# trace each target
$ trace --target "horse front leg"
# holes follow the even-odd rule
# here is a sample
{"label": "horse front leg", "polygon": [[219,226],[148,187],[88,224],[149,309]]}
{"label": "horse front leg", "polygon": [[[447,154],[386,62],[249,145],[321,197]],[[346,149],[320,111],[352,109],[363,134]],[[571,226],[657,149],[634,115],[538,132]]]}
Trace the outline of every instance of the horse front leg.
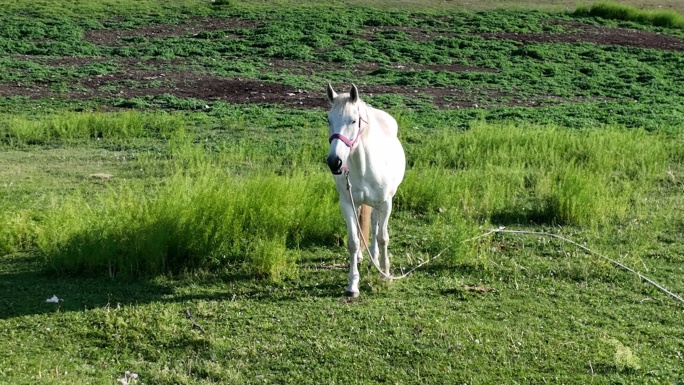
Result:
{"label": "horse front leg", "polygon": [[346,224],[348,237],[347,241],[347,245],[349,256],[349,282],[344,294],[349,297],[355,298],[359,296],[359,284],[360,276],[358,268],[358,264],[361,251],[358,228],[356,223],[357,219],[354,213],[351,203],[341,202],[341,208]]}
{"label": "horse front leg", "polygon": [[370,225],[371,229],[371,241],[370,250],[371,258],[370,262],[371,268],[374,268],[374,265],[378,266],[378,241],[377,243],[378,237],[378,210],[372,210],[371,215]]}

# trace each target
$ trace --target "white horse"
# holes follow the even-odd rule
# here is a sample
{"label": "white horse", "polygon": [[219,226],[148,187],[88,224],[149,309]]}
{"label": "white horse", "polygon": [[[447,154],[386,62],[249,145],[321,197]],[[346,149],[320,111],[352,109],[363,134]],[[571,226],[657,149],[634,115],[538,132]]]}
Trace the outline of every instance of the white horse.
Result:
{"label": "white horse", "polygon": [[[388,222],[392,207],[392,200],[404,176],[405,168],[405,154],[397,137],[398,127],[396,120],[386,112],[371,107],[360,99],[357,87],[353,84],[349,93],[337,94],[329,83],[326,93],[332,106],[328,116],[330,150],[327,161],[336,183],[341,209],[345,219],[348,236],[349,268],[349,283],[344,294],[351,297],[359,297],[359,276],[358,263],[361,257],[361,249],[355,211],[362,205],[372,206],[371,223],[372,236],[371,249],[371,263],[378,264],[378,250],[380,257],[380,267],[385,277],[390,277],[389,257],[387,251],[389,239]],[[351,186],[351,197],[348,188],[348,181]]]}

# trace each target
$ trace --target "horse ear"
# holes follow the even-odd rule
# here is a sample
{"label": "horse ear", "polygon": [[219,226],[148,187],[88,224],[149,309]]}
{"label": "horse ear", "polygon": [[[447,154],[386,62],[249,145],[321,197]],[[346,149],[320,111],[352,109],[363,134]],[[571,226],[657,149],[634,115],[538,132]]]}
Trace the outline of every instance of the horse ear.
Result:
{"label": "horse ear", "polygon": [[327,96],[330,103],[332,104],[337,96],[337,94],[332,87],[330,83],[328,83],[327,88]]}
{"label": "horse ear", "polygon": [[350,91],[350,100],[352,103],[356,103],[358,101],[359,97],[359,92],[355,84],[352,84],[352,87]]}

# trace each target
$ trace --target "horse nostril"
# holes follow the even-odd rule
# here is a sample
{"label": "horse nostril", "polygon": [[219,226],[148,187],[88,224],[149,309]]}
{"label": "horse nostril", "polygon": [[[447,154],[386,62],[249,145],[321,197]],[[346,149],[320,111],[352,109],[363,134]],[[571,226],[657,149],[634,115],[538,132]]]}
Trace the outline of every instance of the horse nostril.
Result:
{"label": "horse nostril", "polygon": [[340,174],[341,172],[342,165],[342,161],[339,157],[335,156],[330,156],[327,158],[327,162],[330,169],[333,174]]}

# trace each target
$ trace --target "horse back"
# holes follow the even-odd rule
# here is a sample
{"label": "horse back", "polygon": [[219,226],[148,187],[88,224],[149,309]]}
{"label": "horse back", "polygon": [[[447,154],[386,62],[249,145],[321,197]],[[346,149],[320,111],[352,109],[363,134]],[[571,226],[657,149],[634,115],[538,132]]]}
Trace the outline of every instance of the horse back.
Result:
{"label": "horse back", "polygon": [[384,131],[387,136],[393,137],[397,137],[398,133],[398,125],[396,120],[388,113],[384,111],[370,107],[369,106],[369,111],[372,115],[372,119],[374,119],[376,124]]}

